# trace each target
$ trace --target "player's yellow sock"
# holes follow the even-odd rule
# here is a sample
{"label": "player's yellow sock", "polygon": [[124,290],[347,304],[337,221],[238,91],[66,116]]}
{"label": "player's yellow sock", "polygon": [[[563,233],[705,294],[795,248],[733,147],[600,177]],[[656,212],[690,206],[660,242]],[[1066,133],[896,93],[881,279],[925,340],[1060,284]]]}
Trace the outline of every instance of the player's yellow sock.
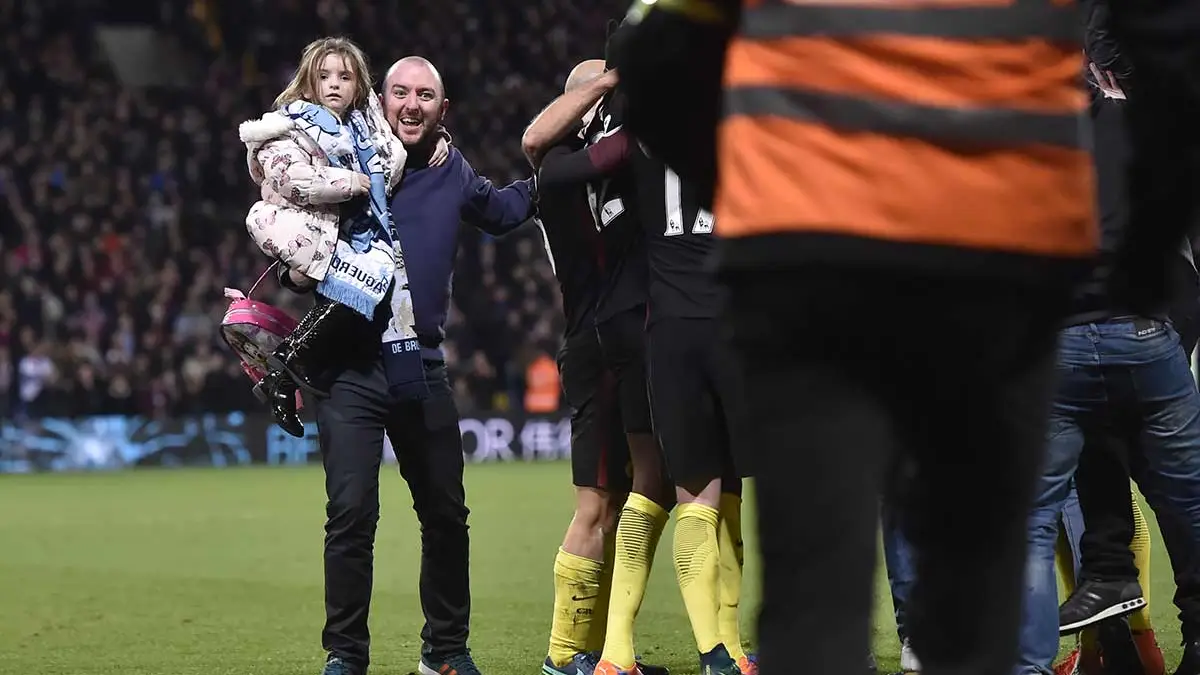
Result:
{"label": "player's yellow sock", "polygon": [[548,655],[554,666],[564,666],[578,653],[585,651],[589,626],[594,616],[594,611],[600,592],[603,562],[574,555],[560,548],[554,562],[555,600]]}
{"label": "player's yellow sock", "polygon": [[677,515],[674,537],[674,565],[681,592],[694,634],[700,654],[710,652],[721,640],[717,617],[720,605],[719,598],[719,563],[718,530],[719,514],[717,509],[697,503],[680,504],[676,509]]}
{"label": "player's yellow sock", "polygon": [[1151,544],[1148,526],[1137,500],[1134,496],[1132,506],[1134,525],[1134,535],[1131,541],[1131,549],[1134,555],[1135,564],[1138,569],[1138,579],[1146,604],[1130,615],[1128,620],[1132,631],[1144,631],[1152,628],[1150,613],[1150,580],[1151,571],[1150,550]]}
{"label": "player's yellow sock", "polygon": [[617,528],[612,581],[612,588],[607,623],[607,634],[603,647],[602,659],[613,663],[623,670],[633,669],[635,658],[633,633],[635,620],[641,605],[658,543],[668,519],[668,513],[653,501],[637,493],[631,493],[622,509]]}
{"label": "player's yellow sock", "polygon": [[719,508],[720,521],[718,535],[720,569],[719,584],[720,593],[719,598],[718,624],[721,640],[735,662],[745,656],[741,643],[739,612],[744,562],[741,523],[741,495],[729,493],[721,493]]}
{"label": "player's yellow sock", "polygon": [[599,595],[593,614],[594,619],[591,623],[586,640],[586,651],[593,652],[602,650],[606,641],[607,625],[614,571],[614,554],[616,533],[615,529],[604,534],[604,565],[600,582]]}

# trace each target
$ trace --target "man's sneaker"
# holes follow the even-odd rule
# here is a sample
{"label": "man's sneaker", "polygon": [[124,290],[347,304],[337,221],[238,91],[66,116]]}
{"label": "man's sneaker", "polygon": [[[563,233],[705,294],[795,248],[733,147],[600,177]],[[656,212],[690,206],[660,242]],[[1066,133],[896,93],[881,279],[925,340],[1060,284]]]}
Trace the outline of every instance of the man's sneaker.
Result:
{"label": "man's sneaker", "polygon": [[758,675],[757,656],[754,654],[748,653],[736,661],[741,674],[742,675]]}
{"label": "man's sneaker", "polygon": [[545,661],[542,668],[543,675],[594,675],[599,658],[595,653],[580,653],[575,655],[569,663],[563,666],[555,666],[549,656]]}
{"label": "man's sneaker", "polygon": [[365,671],[357,667],[353,666],[339,657],[330,656],[327,660],[321,675],[362,675]]}
{"label": "man's sneaker", "polygon": [[474,663],[469,650],[463,652],[443,655],[439,654],[422,655],[418,665],[418,675],[482,675]]}
{"label": "man's sneaker", "polygon": [[742,675],[740,669],[723,644],[719,644],[708,653],[700,654],[700,675]]}
{"label": "man's sneaker", "polygon": [[1066,658],[1054,666],[1054,675],[1080,675],[1079,663],[1080,659],[1080,652],[1077,647],[1070,652]]}
{"label": "man's sneaker", "polygon": [[900,656],[900,667],[902,673],[919,673],[921,669],[920,663],[916,655],[911,646],[910,642],[907,638],[902,642]]}
{"label": "man's sneaker", "polygon": [[640,668],[636,663],[632,669],[626,670],[621,669],[617,665],[610,661],[605,660],[601,660],[595,668],[594,675],[642,675]]}
{"label": "man's sneaker", "polygon": [[1060,607],[1059,611],[1060,635],[1071,635],[1088,626],[1107,619],[1126,615],[1146,605],[1140,586],[1137,581],[1121,581],[1113,582],[1084,580]]}

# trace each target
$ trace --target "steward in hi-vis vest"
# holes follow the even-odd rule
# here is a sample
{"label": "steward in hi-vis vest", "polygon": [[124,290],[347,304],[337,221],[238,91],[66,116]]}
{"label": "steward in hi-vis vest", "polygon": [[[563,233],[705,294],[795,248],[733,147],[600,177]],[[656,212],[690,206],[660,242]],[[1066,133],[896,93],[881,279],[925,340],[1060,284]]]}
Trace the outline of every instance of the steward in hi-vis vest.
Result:
{"label": "steward in hi-vis vest", "polygon": [[1083,63],[1080,20],[1074,3],[1049,0],[859,3],[750,0],[744,4],[739,30],[728,47],[724,77],[724,114],[717,141],[716,233],[729,240],[727,264],[779,264],[810,260],[960,271],[981,274],[1003,265],[1022,274],[1038,269],[1043,261],[1078,261],[1092,256],[1096,246],[1091,165],[1083,133],[1087,99],[1078,82]]}

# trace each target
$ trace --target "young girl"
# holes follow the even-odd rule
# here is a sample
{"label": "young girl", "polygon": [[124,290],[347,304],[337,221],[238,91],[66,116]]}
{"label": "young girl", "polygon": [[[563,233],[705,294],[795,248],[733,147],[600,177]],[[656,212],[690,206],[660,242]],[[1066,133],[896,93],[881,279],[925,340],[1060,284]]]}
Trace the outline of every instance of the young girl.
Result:
{"label": "young girl", "polygon": [[[395,282],[396,293],[408,293],[399,243],[391,223],[388,201],[403,173],[407,153],[387,123],[377,96],[371,89],[365,56],[353,42],[342,38],[323,38],[306,46],[294,78],[274,102],[275,110],[239,126],[239,135],[246,148],[250,175],[261,188],[261,198],[250,210],[245,223],[252,238],[265,254],[282,262],[293,287],[313,288],[320,299],[269,358],[270,371],[255,389],[268,401],[277,423],[290,434],[301,438],[305,433],[296,411],[296,387],[321,394],[312,381],[312,357],[320,352],[337,326],[373,318],[375,309]],[[444,137],[438,151],[446,152]]]}

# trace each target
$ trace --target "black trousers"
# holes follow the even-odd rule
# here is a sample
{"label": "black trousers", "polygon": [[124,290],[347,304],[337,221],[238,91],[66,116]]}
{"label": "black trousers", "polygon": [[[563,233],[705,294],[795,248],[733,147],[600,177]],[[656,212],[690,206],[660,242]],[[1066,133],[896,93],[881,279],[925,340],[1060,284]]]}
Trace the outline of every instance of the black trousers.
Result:
{"label": "black trousers", "polygon": [[316,417],[326,477],[327,513],[324,559],[325,573],[326,621],[322,636],[323,647],[332,654],[365,668],[368,664],[370,638],[368,623],[373,574],[373,549],[379,514],[379,476],[385,432],[393,445],[402,477],[407,481],[421,529],[420,599],[426,622],[421,633],[424,653],[445,654],[466,649],[470,616],[468,515],[463,484],[464,461],[458,419],[444,362],[425,362],[431,395],[425,402],[390,402],[381,361],[375,360],[339,373],[332,385],[329,398],[316,402]]}
{"label": "black trousers", "polygon": [[740,447],[754,455],[763,568],[762,603],[759,620],[760,664],[765,675],[791,673],[796,643],[805,642],[805,672],[814,675],[847,675],[849,655],[868,653],[876,558],[878,505],[886,467],[896,452],[913,461],[913,479],[899,507],[902,529],[915,548],[916,578],[908,611],[909,633],[926,675],[1011,675],[1015,661],[1026,555],[1026,525],[1043,453],[1045,429],[1053,383],[1056,337],[1065,288],[1018,288],[1006,283],[909,276],[898,273],[810,269],[802,271],[724,272],[730,293],[725,325],[746,374],[746,416]]}
{"label": "black trousers", "polygon": [[1100,438],[1088,439],[1081,454],[1075,477],[1076,487],[1085,526],[1080,542],[1080,580],[1116,581],[1137,580],[1138,572],[1130,545],[1135,532],[1130,494],[1129,449],[1136,440],[1136,432],[1132,438],[1114,428],[1111,434]]}

